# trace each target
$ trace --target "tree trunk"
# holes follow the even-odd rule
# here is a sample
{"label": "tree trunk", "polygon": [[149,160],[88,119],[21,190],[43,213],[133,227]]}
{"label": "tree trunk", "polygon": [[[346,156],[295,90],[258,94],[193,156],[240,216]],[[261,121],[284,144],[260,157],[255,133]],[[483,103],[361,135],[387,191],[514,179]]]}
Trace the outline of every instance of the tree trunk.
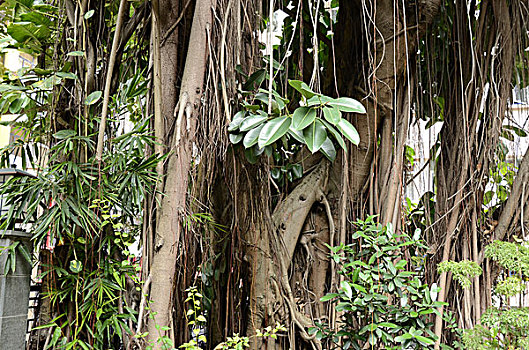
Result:
{"label": "tree trunk", "polygon": [[[181,85],[179,101],[175,110],[177,116],[174,134],[169,147],[170,151],[167,168],[167,172],[156,230],[153,261],[151,266],[152,280],[150,297],[151,301],[151,312],[154,318],[148,321],[148,341],[156,343],[155,349],[160,349],[162,344],[157,341],[160,336],[168,334],[159,327],[171,326],[171,315],[173,308],[173,294],[175,283],[175,272],[182,230],[182,221],[185,217],[186,199],[188,188],[188,176],[192,159],[192,147],[196,131],[196,123],[202,106],[201,99],[203,92],[204,80],[208,55],[207,30],[211,26],[212,16],[211,12],[213,4],[211,0],[197,1],[194,14],[186,62]],[[169,102],[175,90],[169,88],[166,92]]]}

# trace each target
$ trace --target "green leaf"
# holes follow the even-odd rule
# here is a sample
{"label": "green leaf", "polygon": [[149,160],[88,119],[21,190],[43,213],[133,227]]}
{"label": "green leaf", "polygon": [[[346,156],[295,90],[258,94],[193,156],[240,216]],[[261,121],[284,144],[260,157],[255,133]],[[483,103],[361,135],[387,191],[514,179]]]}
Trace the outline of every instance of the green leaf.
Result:
{"label": "green leaf", "polygon": [[69,264],[70,270],[74,273],[79,273],[82,269],[82,262],[81,262],[77,260],[73,260],[71,261],[70,262],[70,266]]}
{"label": "green leaf", "polygon": [[431,339],[423,336],[417,335],[416,334],[415,339],[416,339],[423,345],[433,345],[436,343]]}
{"label": "green leaf", "polygon": [[247,131],[252,129],[266,121],[268,119],[267,116],[258,115],[250,114],[250,116],[244,119],[241,123],[239,129],[242,131]]}
{"label": "green leaf", "polygon": [[393,323],[387,322],[382,322],[377,325],[380,327],[395,328],[399,328],[399,326]]}
{"label": "green leaf", "polygon": [[76,74],[69,72],[57,72],[56,75],[61,78],[76,80],[77,78]]}
{"label": "green leaf", "polygon": [[82,51],[74,51],[70,52],[66,55],[69,56],[82,57],[84,56],[84,52]]}
{"label": "green leaf", "polygon": [[321,95],[316,95],[311,98],[307,100],[307,105],[310,106],[323,106],[328,105],[330,101],[335,100],[327,96]]}
{"label": "green leaf", "polygon": [[351,112],[364,114],[367,112],[366,111],[363,105],[358,101],[354,99],[346,97],[339,97],[341,98],[334,99],[328,102],[329,105],[337,107],[340,111],[345,112]]}
{"label": "green leaf", "polygon": [[17,246],[18,250],[24,259],[30,264],[32,264],[32,259],[30,254],[26,247],[22,244],[21,244]]}
{"label": "green leaf", "polygon": [[343,290],[345,294],[348,298],[352,298],[352,289],[349,283],[350,282],[344,281],[343,280],[340,284],[341,289]]}
{"label": "green leaf", "polygon": [[22,107],[23,100],[22,98],[18,98],[11,102],[11,103],[9,107],[9,112],[13,114],[18,114],[20,111]]}
{"label": "green leaf", "polygon": [[330,293],[328,294],[327,294],[321,298],[320,299],[321,302],[324,302],[335,298],[339,295],[335,293]]}
{"label": "green leaf", "polygon": [[85,103],[87,105],[92,105],[96,103],[101,97],[102,96],[102,92],[100,91],[94,91],[86,98]]}
{"label": "green leaf", "polygon": [[362,286],[354,283],[352,284],[355,289],[363,293],[367,293],[367,290]]}
{"label": "green leaf", "polygon": [[314,108],[304,107],[298,107],[294,112],[292,118],[292,128],[296,130],[302,130],[311,124],[315,120],[316,116],[316,111]]}
{"label": "green leaf", "polygon": [[242,140],[245,135],[243,134],[229,134],[229,139],[232,144],[237,144]]}
{"label": "green leaf", "polygon": [[330,124],[324,120],[321,120],[321,121],[324,125],[326,127],[327,131],[331,131],[330,132],[336,141],[337,141],[341,148],[347,151],[347,148],[345,143],[340,133]]}
{"label": "green leaf", "polygon": [[61,130],[54,134],[53,137],[59,140],[60,140],[75,136],[76,134],[77,133],[73,130],[68,129],[64,130]]}
{"label": "green leaf", "polygon": [[263,127],[259,136],[258,144],[260,148],[262,148],[274,142],[286,134],[289,129],[292,119],[289,117],[285,116],[283,117],[275,118],[265,123]]}
{"label": "green leaf", "polygon": [[289,128],[288,134],[294,138],[294,139],[303,144],[304,143],[305,143],[304,139],[303,134],[301,131],[297,130],[293,130],[292,126],[291,124],[290,130]]}
{"label": "green leaf", "polygon": [[228,131],[234,131],[239,129],[240,125],[244,119],[246,112],[244,111],[240,111],[236,113],[228,127]]}
{"label": "green leaf", "polygon": [[258,87],[262,83],[266,76],[266,69],[260,69],[251,74],[250,76],[243,86],[243,90],[248,91],[253,90]]}
{"label": "green leaf", "polygon": [[327,133],[324,126],[319,120],[315,120],[309,127],[303,130],[304,139],[307,146],[312,153],[317,152],[321,147],[325,141],[327,137]]}
{"label": "green leaf", "polygon": [[335,107],[323,107],[323,113],[325,120],[334,125],[338,124],[340,122],[341,118],[341,113],[339,109]]}
{"label": "green leaf", "polygon": [[330,139],[331,138],[327,137],[321,147],[320,150],[330,161],[334,161],[336,158],[337,153],[333,143]]}
{"label": "green leaf", "polygon": [[296,80],[289,80],[289,85],[290,85],[299,92],[307,99],[311,98],[316,95],[320,95],[310,89],[310,88],[307,84],[302,81]]}
{"label": "green leaf", "polygon": [[246,133],[243,140],[243,144],[245,148],[249,148],[253,146],[258,143],[260,133],[264,126],[264,124],[262,124]]}
{"label": "green leaf", "polygon": [[395,341],[397,341],[401,343],[405,342],[405,341],[413,338],[413,337],[410,333],[406,333],[402,335],[395,338]]}
{"label": "green leaf", "polygon": [[86,12],[84,16],[85,19],[88,19],[92,17],[95,11],[94,10],[90,10]]}
{"label": "green leaf", "polygon": [[345,119],[342,118],[338,124],[337,126],[339,130],[347,139],[353,143],[353,144],[358,145],[360,141],[360,138],[358,133],[355,127],[349,122]]}

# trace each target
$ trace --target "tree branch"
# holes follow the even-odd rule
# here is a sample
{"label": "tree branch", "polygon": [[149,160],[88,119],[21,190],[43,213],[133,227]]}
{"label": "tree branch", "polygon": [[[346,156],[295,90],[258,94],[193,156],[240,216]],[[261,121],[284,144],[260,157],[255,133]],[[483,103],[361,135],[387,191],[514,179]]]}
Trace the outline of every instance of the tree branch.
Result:
{"label": "tree branch", "polygon": [[111,83],[114,65],[115,63],[117,50],[122,27],[123,17],[128,1],[126,0],[121,0],[119,8],[115,32],[112,45],[106,77],[103,102],[102,113],[99,127],[96,154],[96,159],[100,165],[102,157],[104,138],[108,108]]}

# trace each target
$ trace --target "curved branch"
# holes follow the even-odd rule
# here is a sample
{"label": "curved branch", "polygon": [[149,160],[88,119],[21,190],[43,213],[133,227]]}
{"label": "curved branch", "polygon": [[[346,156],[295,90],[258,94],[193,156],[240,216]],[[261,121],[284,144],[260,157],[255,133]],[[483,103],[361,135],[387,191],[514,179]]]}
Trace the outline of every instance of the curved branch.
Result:
{"label": "curved branch", "polygon": [[315,202],[322,200],[320,193],[325,192],[328,174],[329,165],[328,161],[324,161],[302,180],[302,181],[275,209],[272,215],[272,221],[278,233],[282,248],[282,260],[289,264],[292,259],[299,236],[306,218]]}

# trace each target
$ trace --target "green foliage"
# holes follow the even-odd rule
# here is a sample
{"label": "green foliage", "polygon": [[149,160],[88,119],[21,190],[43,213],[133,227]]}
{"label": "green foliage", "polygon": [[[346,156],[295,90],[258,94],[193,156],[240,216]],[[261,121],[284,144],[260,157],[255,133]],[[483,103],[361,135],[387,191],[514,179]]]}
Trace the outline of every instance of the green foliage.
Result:
{"label": "green foliage", "polygon": [[[493,349],[526,349],[529,343],[529,307],[512,307],[508,306],[503,308],[490,307],[481,318],[481,324],[470,330],[465,330],[463,341],[466,349],[474,350]],[[507,298],[517,295],[525,290],[523,279],[529,276],[529,249],[524,242],[514,237],[518,242],[509,242],[495,241],[485,247],[485,257],[493,260],[505,270],[516,273],[515,276],[506,277],[495,286],[494,291],[497,294]]]}
{"label": "green foliage", "polygon": [[[358,133],[352,124],[342,117],[343,112],[366,113],[365,109],[359,101],[345,97],[335,99],[315,92],[304,82],[296,80],[289,80],[290,86],[301,95],[300,100],[300,106],[292,112],[288,111],[289,100],[280,96],[275,90],[270,94],[267,90],[261,89],[253,96],[251,103],[242,102],[243,109],[234,116],[228,128],[230,135],[230,141],[234,144],[242,143],[246,151],[247,159],[251,162],[256,161],[256,157],[264,153],[271,156],[274,152],[280,154],[279,148],[286,152],[292,152],[304,145],[313,153],[320,152],[330,160],[334,160],[336,156],[336,150],[335,143],[346,151],[346,147],[343,136],[356,145],[360,142]],[[245,87],[251,89],[261,84],[266,76],[261,69],[248,78]]]}
{"label": "green foliage", "polygon": [[487,310],[481,319],[482,326],[477,326],[471,330],[466,330],[463,337],[463,341],[465,345],[465,349],[473,350],[496,349],[526,349],[529,338],[529,308],[511,308],[503,309],[492,307]]}
{"label": "green foliage", "polygon": [[506,297],[511,297],[517,295],[525,290],[525,285],[519,277],[514,276],[510,276],[505,279],[497,284],[495,288],[496,293]]}
{"label": "green foliage", "polygon": [[0,254],[7,254],[3,269],[4,275],[8,275],[10,272],[15,273],[16,269],[17,256],[20,256],[31,265],[33,262],[31,255],[26,246],[22,242],[18,241],[6,247],[0,246]]}
{"label": "green foliage", "polygon": [[369,217],[364,221],[355,222],[357,229],[353,236],[354,243],[332,248],[332,257],[340,267],[339,273],[344,277],[336,293],[327,294],[320,301],[332,301],[337,312],[343,313],[342,321],[336,331],[323,324],[318,324],[309,331],[320,339],[327,338],[334,344],[342,343],[342,349],[365,349],[366,343],[375,348],[398,349],[418,346],[428,347],[434,344],[434,335],[431,331],[431,315],[437,312],[436,308],[444,304],[436,301],[438,288],[424,284],[418,271],[421,267],[403,259],[405,250],[410,256],[423,256],[426,247],[420,241],[414,240],[405,234],[401,235],[394,233],[390,225],[384,226],[375,222],[373,217]]}
{"label": "green foliage", "polygon": [[[185,302],[190,305],[186,314],[188,326],[190,327],[192,338],[190,341],[179,346],[179,348],[193,350],[202,350],[201,343],[206,345],[207,339],[203,334],[205,330],[207,320],[203,313],[202,306],[202,301],[203,295],[199,293],[197,287],[194,286],[186,289],[188,296]],[[281,332],[285,332],[286,328],[277,322],[275,327],[269,326],[262,330],[257,330],[253,336],[241,336],[237,334],[227,338],[226,341],[219,344],[213,349],[217,350],[241,350],[250,346],[250,342],[252,338],[266,338],[277,339],[277,334]],[[163,345],[162,348],[171,348],[169,343]]]}
{"label": "green foliage", "polygon": [[473,261],[464,260],[459,262],[450,261],[446,261],[442,262],[438,265],[438,269],[439,273],[450,272],[452,273],[452,277],[465,289],[471,286],[472,279],[482,274],[482,269],[477,263]]}
{"label": "green foliage", "polygon": [[529,248],[524,244],[509,242],[505,242],[497,240],[485,247],[485,257],[493,260],[503,268],[509,271],[515,271],[525,276],[529,276]]}
{"label": "green foliage", "polygon": [[213,349],[218,350],[242,350],[250,347],[250,340],[253,338],[264,338],[277,339],[277,335],[281,332],[285,332],[288,330],[278,322],[274,327],[270,326],[267,327],[262,330],[256,330],[254,335],[249,337],[245,336],[242,337],[237,334],[233,335],[232,337],[228,337],[226,341],[219,344]]}

